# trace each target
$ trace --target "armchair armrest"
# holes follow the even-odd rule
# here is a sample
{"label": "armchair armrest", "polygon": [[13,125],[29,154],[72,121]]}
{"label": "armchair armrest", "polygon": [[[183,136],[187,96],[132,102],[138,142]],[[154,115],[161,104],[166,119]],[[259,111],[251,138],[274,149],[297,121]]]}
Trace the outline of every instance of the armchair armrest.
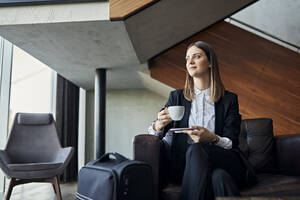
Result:
{"label": "armchair armrest", "polygon": [[300,144],[300,134],[294,134],[292,135],[285,135],[275,136],[276,146],[277,160],[277,164],[279,171],[281,174],[290,175],[296,175],[300,176],[300,150],[299,152]]}
{"label": "armchair armrest", "polygon": [[0,150],[0,167],[7,175],[8,168],[8,164],[12,163],[11,162],[9,158],[9,156],[5,150]]}
{"label": "armchair armrest", "polygon": [[74,151],[74,147],[66,147],[62,148],[58,151],[56,155],[55,162],[68,163],[70,159],[71,159],[73,155],[75,150]]}
{"label": "armchair armrest", "polygon": [[143,134],[135,136],[133,143],[133,154],[135,160],[137,160],[145,162],[151,165],[152,169],[153,178],[154,194],[154,200],[158,200],[159,196],[159,192],[161,184],[160,173],[162,165],[162,151],[163,143],[159,138],[159,137],[154,135],[148,134]]}

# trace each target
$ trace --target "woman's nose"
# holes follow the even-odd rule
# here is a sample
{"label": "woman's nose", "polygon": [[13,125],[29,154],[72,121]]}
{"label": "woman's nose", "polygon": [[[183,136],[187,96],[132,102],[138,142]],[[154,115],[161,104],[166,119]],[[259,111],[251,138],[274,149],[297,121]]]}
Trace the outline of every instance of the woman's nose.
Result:
{"label": "woman's nose", "polygon": [[188,63],[191,64],[195,63],[194,62],[193,59],[190,59]]}

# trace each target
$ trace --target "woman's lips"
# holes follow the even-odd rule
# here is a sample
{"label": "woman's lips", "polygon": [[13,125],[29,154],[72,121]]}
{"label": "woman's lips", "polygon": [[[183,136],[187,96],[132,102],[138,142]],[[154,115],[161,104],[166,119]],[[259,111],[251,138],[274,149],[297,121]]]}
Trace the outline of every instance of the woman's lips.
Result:
{"label": "woman's lips", "polygon": [[189,69],[194,70],[198,68],[195,66],[190,66]]}

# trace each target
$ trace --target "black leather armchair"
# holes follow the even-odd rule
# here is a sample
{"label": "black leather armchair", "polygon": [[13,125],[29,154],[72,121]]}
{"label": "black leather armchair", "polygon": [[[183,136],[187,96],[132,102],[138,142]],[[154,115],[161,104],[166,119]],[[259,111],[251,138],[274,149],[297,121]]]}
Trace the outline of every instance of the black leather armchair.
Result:
{"label": "black leather armchair", "polygon": [[[253,166],[257,174],[257,185],[242,188],[241,192],[242,196],[296,196],[300,196],[300,134],[273,136],[273,124],[272,119],[262,118],[257,119],[250,119],[242,120],[241,127],[241,132],[239,140],[239,148],[245,153],[246,157]],[[143,134],[141,135],[137,135],[134,139],[134,159],[146,162],[152,166],[153,172],[153,179],[155,191],[155,200],[174,200],[178,199],[181,186],[166,181],[165,175],[168,169],[164,168],[165,151],[163,142],[156,136],[148,134]]]}

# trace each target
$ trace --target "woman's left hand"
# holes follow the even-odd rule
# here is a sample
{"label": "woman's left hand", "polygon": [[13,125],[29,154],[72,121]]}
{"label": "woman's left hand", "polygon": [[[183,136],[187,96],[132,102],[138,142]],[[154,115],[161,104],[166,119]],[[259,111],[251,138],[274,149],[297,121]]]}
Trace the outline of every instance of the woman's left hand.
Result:
{"label": "woman's left hand", "polygon": [[200,126],[192,126],[191,128],[194,130],[188,130],[182,131],[185,133],[189,135],[194,141],[195,142],[214,142],[219,140],[218,136],[211,132],[205,128]]}

